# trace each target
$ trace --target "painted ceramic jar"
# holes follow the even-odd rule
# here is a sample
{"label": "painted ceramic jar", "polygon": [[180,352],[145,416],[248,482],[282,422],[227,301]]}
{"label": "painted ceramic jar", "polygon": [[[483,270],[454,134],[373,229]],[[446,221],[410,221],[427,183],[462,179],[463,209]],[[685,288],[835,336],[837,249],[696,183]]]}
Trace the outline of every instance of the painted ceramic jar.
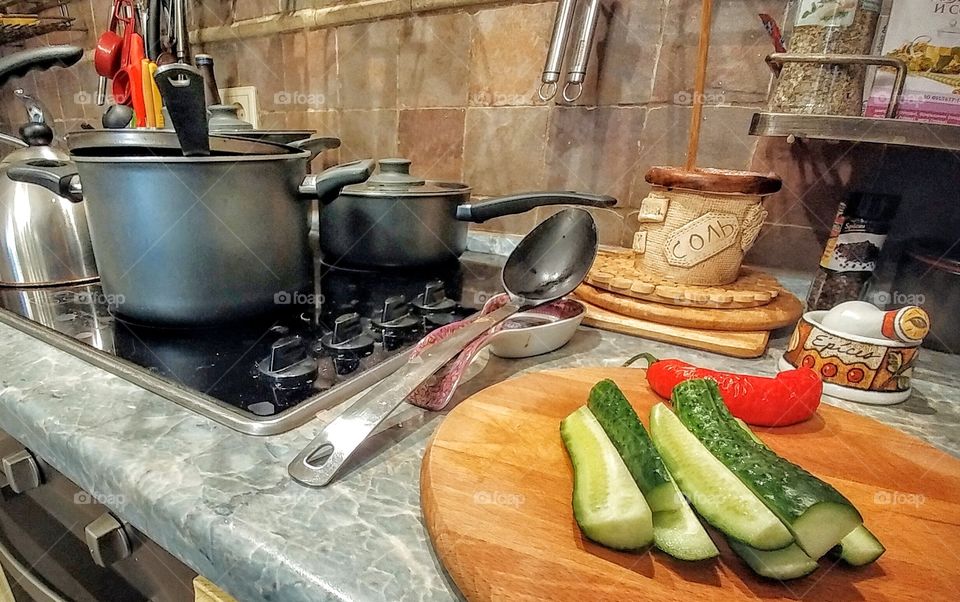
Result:
{"label": "painted ceramic jar", "polygon": [[919,350],[919,342],[908,343],[893,340],[849,335],[822,326],[821,320],[827,311],[806,312],[798,324],[780,361],[780,369],[785,370],[803,366],[815,370],[824,382],[824,394],[841,399],[878,405],[888,405],[906,400],[911,394],[911,375]]}

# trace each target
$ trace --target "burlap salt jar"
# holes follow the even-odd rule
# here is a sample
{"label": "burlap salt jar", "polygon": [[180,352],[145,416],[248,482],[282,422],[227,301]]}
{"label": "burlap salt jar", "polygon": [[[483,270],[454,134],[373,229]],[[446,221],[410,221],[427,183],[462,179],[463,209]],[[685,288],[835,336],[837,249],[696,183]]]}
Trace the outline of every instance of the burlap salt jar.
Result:
{"label": "burlap salt jar", "polygon": [[673,167],[652,167],[646,175],[646,181],[654,187],[641,204],[638,214],[639,230],[634,237],[633,246],[637,270],[682,284],[709,286],[730,284],[737,279],[744,255],[756,241],[767,214],[762,205],[763,198],[780,190],[782,183],[779,177],[751,172],[708,169],[685,170]]}

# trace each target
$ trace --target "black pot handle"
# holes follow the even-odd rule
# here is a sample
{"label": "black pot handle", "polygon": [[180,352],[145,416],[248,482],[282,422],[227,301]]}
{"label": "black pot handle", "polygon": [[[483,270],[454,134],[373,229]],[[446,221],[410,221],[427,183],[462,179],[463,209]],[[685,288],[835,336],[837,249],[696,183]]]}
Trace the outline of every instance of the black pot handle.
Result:
{"label": "black pot handle", "polygon": [[614,206],[617,202],[616,198],[606,195],[598,195],[567,191],[561,192],[535,192],[501,197],[475,204],[465,204],[457,207],[456,220],[480,223],[490,219],[507,215],[522,213],[541,206],[556,205],[578,205],[605,208]]}
{"label": "black pot handle", "polygon": [[366,181],[374,170],[374,162],[371,158],[338,165],[330,168],[315,176],[308,176],[301,188],[301,192],[306,194],[306,196],[319,199],[322,204],[328,204],[339,196],[342,188],[347,185],[360,183]]}
{"label": "black pot handle", "polygon": [[0,86],[5,85],[10,79],[24,76],[34,69],[41,70],[46,70],[56,66],[65,67],[72,66],[80,60],[84,51],[80,47],[65,45],[57,45],[21,51],[0,59]]}
{"label": "black pot handle", "polygon": [[311,161],[324,151],[339,148],[341,145],[341,140],[335,137],[317,136],[292,142],[290,145],[296,148],[309,151],[311,155],[310,159]]}
{"label": "black pot handle", "polygon": [[75,163],[40,159],[36,159],[11,164],[6,175],[13,181],[24,182],[41,186],[73,202],[81,202],[83,198]]}

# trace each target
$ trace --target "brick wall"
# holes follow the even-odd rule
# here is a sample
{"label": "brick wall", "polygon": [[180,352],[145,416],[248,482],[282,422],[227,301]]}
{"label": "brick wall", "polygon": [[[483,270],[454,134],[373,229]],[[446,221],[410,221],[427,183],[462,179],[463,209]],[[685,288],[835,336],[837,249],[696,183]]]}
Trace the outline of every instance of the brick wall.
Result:
{"label": "brick wall", "polygon": [[[642,178],[649,165],[683,163],[699,23],[699,0],[605,0],[583,98],[573,105],[540,102],[536,94],[557,3],[553,2],[477,5],[475,0],[396,0],[358,4],[355,14],[321,13],[317,21],[393,14],[376,20],[314,28],[298,28],[238,39],[231,32],[248,35],[260,21],[288,18],[295,9],[350,5],[355,0],[210,0],[195,3],[194,24],[202,39],[218,38],[193,49],[214,55],[220,86],[253,85],[259,89],[261,127],[314,129],[341,137],[344,144],[328,161],[401,155],[412,159],[414,172],[433,178],[468,182],[481,197],[545,188],[577,189],[614,195],[621,201],[617,209],[595,211],[605,244],[627,242],[636,228],[630,213],[649,188]],[[832,213],[850,179],[830,175],[852,169],[850,161],[872,150],[837,151],[812,142],[799,150],[781,141],[765,141],[756,153],[757,141],[746,133],[752,113],[765,104],[770,77],[762,59],[771,49],[756,13],[783,14],[786,0],[716,0],[700,165],[782,172],[788,179],[786,191],[770,201],[771,217],[752,258],[755,262],[813,269]],[[75,68],[35,74],[24,84],[36,90],[58,117],[58,131],[74,130],[82,120],[97,122],[101,111],[91,101],[97,86],[91,63],[87,61]],[[92,48],[93,33],[105,28],[109,0],[81,0],[70,5],[88,32],[54,34],[45,41],[80,43]],[[522,234],[550,212],[543,210],[494,220],[479,228]],[[22,121],[22,111],[5,92],[0,113],[9,124]],[[821,170],[814,177],[797,164]]]}

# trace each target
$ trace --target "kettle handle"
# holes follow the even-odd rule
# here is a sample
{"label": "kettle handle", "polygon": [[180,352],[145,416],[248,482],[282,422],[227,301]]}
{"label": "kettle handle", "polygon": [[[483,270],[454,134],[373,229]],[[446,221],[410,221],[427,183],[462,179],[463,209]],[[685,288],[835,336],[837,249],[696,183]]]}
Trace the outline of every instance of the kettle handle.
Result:
{"label": "kettle handle", "polygon": [[16,147],[20,148],[24,148],[28,146],[28,144],[19,138],[4,133],[0,133],[0,144],[5,144]]}
{"label": "kettle handle", "polygon": [[47,189],[73,202],[81,202],[83,197],[75,164],[71,162],[67,162],[43,159],[36,159],[11,164],[6,175],[13,181],[24,182],[37,185]]}
{"label": "kettle handle", "polygon": [[24,76],[34,69],[45,70],[56,66],[65,67],[72,66],[80,60],[84,52],[82,48],[74,46],[60,45],[32,49],[18,52],[0,59],[0,86],[5,85],[10,79]]}

